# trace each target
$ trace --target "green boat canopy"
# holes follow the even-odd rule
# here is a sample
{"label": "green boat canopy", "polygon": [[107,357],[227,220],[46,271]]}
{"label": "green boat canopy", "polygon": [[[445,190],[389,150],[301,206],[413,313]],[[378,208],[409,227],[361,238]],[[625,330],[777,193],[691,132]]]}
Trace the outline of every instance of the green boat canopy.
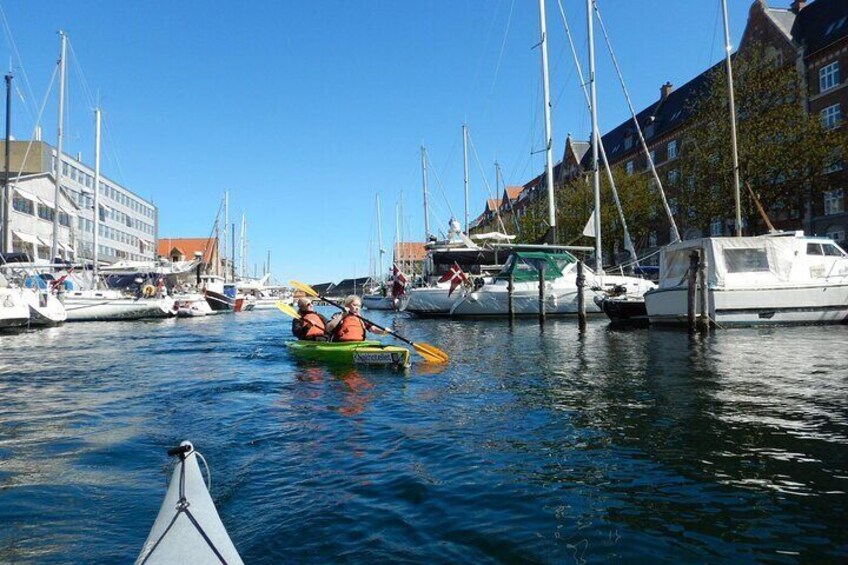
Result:
{"label": "green boat canopy", "polygon": [[496,278],[507,279],[512,275],[514,282],[520,282],[537,281],[539,277],[539,272],[543,267],[545,280],[550,281],[562,276],[564,271],[569,264],[578,262],[574,256],[566,252],[556,253],[534,252],[513,252]]}

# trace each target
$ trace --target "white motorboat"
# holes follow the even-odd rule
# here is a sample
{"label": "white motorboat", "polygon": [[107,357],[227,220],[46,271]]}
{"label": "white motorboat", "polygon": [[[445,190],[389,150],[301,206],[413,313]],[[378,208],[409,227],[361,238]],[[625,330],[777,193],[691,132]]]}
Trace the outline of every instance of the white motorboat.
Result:
{"label": "white motorboat", "polygon": [[78,290],[64,292],[64,304],[67,314],[67,321],[94,321],[133,320],[145,318],[162,318],[176,315],[175,300],[169,297],[155,298],[134,297],[117,290]]}
{"label": "white motorboat", "polygon": [[[514,252],[507,261],[501,273],[481,286],[466,293],[464,297],[453,305],[450,315],[460,317],[505,316],[509,314],[509,279],[513,280],[512,302],[514,315],[538,315],[540,302],[539,283],[539,272],[544,271],[544,306],[546,315],[561,315],[574,314],[578,312],[577,259],[569,253]],[[657,285],[647,280],[636,277],[604,274],[600,276],[586,266],[584,270],[585,280],[584,292],[586,313],[602,312],[593,298],[602,296],[616,287],[626,289],[628,296],[640,296]]]}
{"label": "white motorboat", "polygon": [[174,297],[175,305],[177,309],[176,314],[179,317],[199,317],[208,315],[213,313],[213,311],[203,294],[188,294],[186,295],[178,295]]}
{"label": "white motorboat", "polygon": [[[661,255],[659,288],[645,294],[647,312],[652,324],[687,324],[688,287],[686,274],[692,252],[699,252],[706,262],[708,314],[712,323],[719,327],[735,325],[810,324],[843,323],[848,321],[848,256],[832,239],[806,236],[800,232],[741,237],[712,237],[679,242],[665,247]],[[700,295],[696,301],[696,311],[701,312]]]}
{"label": "white motorboat", "polygon": [[29,326],[51,326],[60,324],[65,322],[67,318],[66,308],[58,298],[47,289],[37,288],[21,288],[23,298],[28,307],[30,319]]}
{"label": "white motorboat", "polygon": [[0,273],[0,331],[8,329],[26,327],[30,320],[30,311],[21,291],[21,289],[7,286],[6,278]]}

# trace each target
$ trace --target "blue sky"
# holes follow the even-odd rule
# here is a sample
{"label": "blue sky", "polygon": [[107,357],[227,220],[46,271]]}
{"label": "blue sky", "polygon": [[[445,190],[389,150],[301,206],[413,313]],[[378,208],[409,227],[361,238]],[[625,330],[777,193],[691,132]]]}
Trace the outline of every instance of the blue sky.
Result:
{"label": "blue sky", "polygon": [[[381,193],[384,247],[388,249],[395,232],[395,208],[402,195],[405,239],[423,240],[420,147],[424,143],[430,156],[431,231],[446,226],[452,212],[461,218],[464,213],[461,126],[466,121],[470,134],[470,218],[482,211],[489,186],[493,191],[496,159],[507,184],[522,184],[543,170],[543,155],[530,153],[543,147],[539,50],[539,14],[536,0],[342,1],[150,1],[142,2],[0,0],[15,47],[4,32],[0,52],[6,67],[11,61],[20,95],[14,99],[13,136],[29,139],[58,56],[58,29],[66,31],[71,45],[65,149],[93,163],[93,120],[90,100],[99,90],[105,125],[102,172],[160,206],[160,237],[207,237],[224,191],[230,190],[233,213],[248,216],[249,265],[262,264],[271,248],[273,274],[280,282],[293,278],[315,283],[368,273],[371,240],[375,239],[374,194]],[[723,56],[720,0],[599,0],[599,5],[637,110],[655,101],[665,80],[681,86]],[[547,3],[555,161],[561,154],[566,135],[588,139],[589,119],[578,85],[556,0]],[[628,111],[596,24],[599,124],[604,132],[629,117]],[[584,0],[562,0],[584,64],[587,59]],[[751,0],[729,0],[733,44],[738,44]],[[44,140],[56,144],[56,86],[41,121]],[[772,1],[771,6],[787,7],[790,0]]]}

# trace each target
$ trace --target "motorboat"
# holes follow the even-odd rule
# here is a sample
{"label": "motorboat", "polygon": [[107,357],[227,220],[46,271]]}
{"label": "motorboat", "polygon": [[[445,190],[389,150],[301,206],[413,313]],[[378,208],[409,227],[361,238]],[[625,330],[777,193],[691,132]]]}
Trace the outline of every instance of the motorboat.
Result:
{"label": "motorboat", "polygon": [[14,287],[10,287],[5,277],[0,273],[0,331],[17,328],[27,327],[30,319],[30,312],[29,307],[24,299],[20,288]]}
{"label": "motorboat", "polygon": [[204,295],[196,293],[194,294],[184,294],[174,296],[176,312],[177,317],[199,317],[208,315],[214,313]]}
{"label": "motorboat", "polygon": [[[737,325],[813,324],[844,323],[848,320],[848,254],[830,238],[807,236],[798,231],[757,236],[733,237],[710,237],[678,242],[667,246],[661,251],[659,287],[645,294],[646,307],[651,324],[684,324],[688,322],[688,283],[686,275],[690,265],[690,255],[697,252],[705,262],[707,311],[712,324],[718,327]],[[701,312],[700,291],[696,297],[696,311]]]}
{"label": "motorboat", "polygon": [[[562,250],[555,253],[532,251],[513,251],[499,274],[477,288],[470,289],[452,308],[451,315],[455,317],[476,317],[505,316],[509,314],[510,292],[509,287],[512,282],[512,311],[514,315],[538,315],[540,311],[540,275],[544,282],[542,298],[546,315],[563,315],[578,313],[577,260],[571,253]],[[601,309],[594,301],[594,297],[602,297],[614,288],[624,288],[629,296],[640,296],[657,285],[645,279],[622,275],[599,274],[585,266],[584,273],[585,312],[590,313],[600,313]]]}

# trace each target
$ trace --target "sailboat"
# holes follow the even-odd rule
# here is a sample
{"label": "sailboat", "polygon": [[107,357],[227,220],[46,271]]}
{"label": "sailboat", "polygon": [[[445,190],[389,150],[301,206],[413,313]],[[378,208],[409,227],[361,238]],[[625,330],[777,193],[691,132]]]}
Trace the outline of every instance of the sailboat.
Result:
{"label": "sailboat", "polygon": [[[451,307],[451,316],[462,317],[503,316],[510,314],[510,306],[514,315],[537,315],[543,308],[547,315],[572,314],[578,312],[577,260],[565,247],[551,246],[547,250],[531,252],[515,249],[499,274],[465,296]],[[595,297],[601,297],[614,289],[623,290],[630,296],[640,296],[655,286],[652,282],[640,278],[620,275],[604,274],[601,241],[600,189],[598,159],[598,134],[596,105],[592,16],[588,13],[592,138],[593,176],[595,207],[593,232],[595,239],[595,270],[585,268],[586,286]],[[550,234],[555,237],[556,218],[554,201],[549,84],[547,58],[547,39],[544,0],[539,0],[540,21],[546,144],[546,180],[548,189]],[[601,312],[594,300],[587,302],[587,312]],[[591,10],[591,0],[587,1],[587,9]]]}
{"label": "sailboat", "polygon": [[363,306],[370,310],[395,310],[395,301],[389,292],[384,280],[385,271],[384,270],[383,256],[385,253],[382,243],[382,235],[379,192],[375,197],[376,207],[377,243],[377,251],[378,259],[375,265],[376,272],[372,277],[372,287],[371,292],[365,293],[361,296]]}

